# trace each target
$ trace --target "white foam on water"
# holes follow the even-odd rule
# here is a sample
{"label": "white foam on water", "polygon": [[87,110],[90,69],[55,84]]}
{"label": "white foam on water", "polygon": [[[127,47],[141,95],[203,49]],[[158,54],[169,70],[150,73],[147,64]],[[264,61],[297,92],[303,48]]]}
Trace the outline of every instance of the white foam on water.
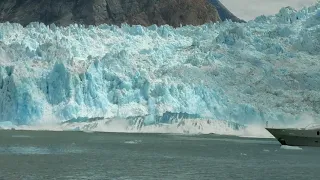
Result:
{"label": "white foam on water", "polygon": [[303,150],[301,147],[295,146],[281,145],[280,149],[289,150]]}
{"label": "white foam on water", "polygon": [[35,154],[42,155],[51,154],[51,152],[48,148],[44,147],[25,146],[24,146],[13,146],[9,147],[0,147],[0,154],[14,154],[31,155]]}
{"label": "white foam on water", "polygon": [[142,142],[141,140],[132,140],[130,141],[126,141],[123,143],[128,144],[138,144]]}
{"label": "white foam on water", "polygon": [[32,136],[24,135],[13,135],[10,137],[17,138],[32,138]]}

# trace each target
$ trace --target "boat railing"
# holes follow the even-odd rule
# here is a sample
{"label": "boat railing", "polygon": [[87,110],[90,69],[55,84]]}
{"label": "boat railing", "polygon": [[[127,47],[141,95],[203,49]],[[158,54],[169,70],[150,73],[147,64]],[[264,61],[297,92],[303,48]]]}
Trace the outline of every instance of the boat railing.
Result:
{"label": "boat railing", "polygon": [[313,123],[308,125],[304,128],[307,129],[320,129],[320,124],[318,123]]}

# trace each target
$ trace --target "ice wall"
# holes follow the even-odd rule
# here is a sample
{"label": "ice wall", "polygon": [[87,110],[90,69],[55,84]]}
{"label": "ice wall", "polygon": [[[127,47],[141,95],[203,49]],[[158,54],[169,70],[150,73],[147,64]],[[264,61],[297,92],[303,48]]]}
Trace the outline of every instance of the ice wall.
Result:
{"label": "ice wall", "polygon": [[320,4],[298,11],[284,7],[277,15],[268,17],[262,16],[247,23],[224,22],[217,24],[208,24],[200,26],[187,26],[175,29],[169,26],[152,26],[148,27],[123,25],[122,27],[104,25],[84,27],[79,25],[71,25],[67,27],[46,26],[37,22],[24,27],[18,24],[5,23],[0,25],[0,121],[21,125],[51,122],[62,122],[74,119],[122,117],[127,118],[144,116],[146,124],[153,124],[158,121],[167,121],[166,114],[182,114],[196,118],[206,118],[233,121],[243,124],[260,123],[267,121],[274,123],[293,123],[305,112],[319,118],[320,106]]}

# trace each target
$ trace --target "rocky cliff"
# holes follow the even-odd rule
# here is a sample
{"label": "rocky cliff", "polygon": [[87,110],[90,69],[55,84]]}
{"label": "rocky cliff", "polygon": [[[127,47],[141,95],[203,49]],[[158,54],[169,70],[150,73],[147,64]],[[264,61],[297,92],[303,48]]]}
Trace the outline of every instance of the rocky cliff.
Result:
{"label": "rocky cliff", "polygon": [[75,23],[90,25],[98,25],[103,23],[119,25],[122,23],[135,24],[140,24],[146,26],[153,24],[161,25],[168,24],[175,27],[188,24],[195,25],[199,25],[211,21],[215,22],[220,20],[217,10],[213,4],[206,0],[122,0],[0,0],[0,22],[16,22],[25,25],[29,24],[30,22],[39,21],[48,24],[54,23],[60,26],[64,26]]}
{"label": "rocky cliff", "polygon": [[219,14],[221,20],[223,21],[228,19],[233,21],[234,22],[245,22],[244,20],[240,19],[237,17],[231,12],[218,0],[207,0],[215,6]]}

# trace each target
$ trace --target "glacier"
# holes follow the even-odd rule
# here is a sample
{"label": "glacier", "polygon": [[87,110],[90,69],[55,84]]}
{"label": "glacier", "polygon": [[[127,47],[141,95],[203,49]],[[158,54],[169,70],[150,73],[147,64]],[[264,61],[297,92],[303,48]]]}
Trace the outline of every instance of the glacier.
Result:
{"label": "glacier", "polygon": [[263,124],[267,121],[274,125],[290,125],[302,120],[306,113],[315,119],[319,118],[320,108],[320,3],[313,6],[297,11],[289,7],[283,8],[275,16],[261,16],[246,23],[237,23],[229,21],[210,23],[199,26],[186,26],[175,28],[168,26],[130,26],[124,23],[120,27],[112,25],[86,26],[75,24],[64,27],[58,27],[53,24],[48,26],[35,22],[24,27],[19,24],[9,23],[0,23],[0,124],[15,126],[62,123],[85,123],[91,121],[105,119],[132,119],[137,123],[141,117],[143,126],[165,123],[166,124],[178,123],[181,119],[230,121],[242,125]]}

